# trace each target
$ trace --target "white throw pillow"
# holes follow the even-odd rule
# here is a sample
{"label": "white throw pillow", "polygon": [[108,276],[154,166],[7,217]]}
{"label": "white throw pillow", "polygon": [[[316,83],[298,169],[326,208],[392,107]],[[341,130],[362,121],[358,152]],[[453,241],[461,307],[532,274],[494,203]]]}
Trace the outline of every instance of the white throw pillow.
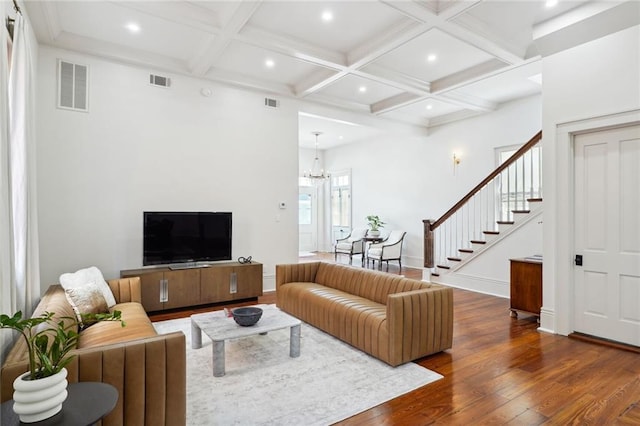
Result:
{"label": "white throw pillow", "polygon": [[93,282],[89,282],[84,285],[72,288],[65,289],[65,294],[75,313],[78,322],[82,328],[86,328],[89,324],[85,324],[83,320],[82,314],[91,314],[108,313],[107,303],[103,295],[101,286]]}
{"label": "white throw pillow", "polygon": [[61,275],[59,279],[60,283],[65,290],[73,288],[80,287],[93,282],[100,288],[109,308],[115,305],[117,303],[109,286],[105,280],[100,270],[96,266],[91,267],[79,270],[74,273],[66,273]]}

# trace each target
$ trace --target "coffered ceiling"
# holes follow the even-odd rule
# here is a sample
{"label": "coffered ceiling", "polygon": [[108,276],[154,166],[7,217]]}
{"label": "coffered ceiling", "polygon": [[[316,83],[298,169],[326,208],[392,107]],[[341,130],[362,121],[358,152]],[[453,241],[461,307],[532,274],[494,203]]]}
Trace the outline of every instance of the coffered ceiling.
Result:
{"label": "coffered ceiling", "polygon": [[[471,115],[495,110],[500,103],[540,92],[541,46],[551,52],[569,27],[575,34],[576,25],[595,25],[593,18],[630,1],[583,1],[561,0],[551,7],[546,0],[452,0],[262,1],[30,1],[25,3],[40,43],[87,53],[160,71],[192,76],[258,90],[271,97],[298,98],[347,110],[427,127]],[[314,146],[310,130],[319,130],[321,117],[301,115],[301,145]],[[333,120],[333,126],[362,130],[369,137],[374,130]],[[339,139],[336,132],[327,143],[336,144],[350,142]]]}

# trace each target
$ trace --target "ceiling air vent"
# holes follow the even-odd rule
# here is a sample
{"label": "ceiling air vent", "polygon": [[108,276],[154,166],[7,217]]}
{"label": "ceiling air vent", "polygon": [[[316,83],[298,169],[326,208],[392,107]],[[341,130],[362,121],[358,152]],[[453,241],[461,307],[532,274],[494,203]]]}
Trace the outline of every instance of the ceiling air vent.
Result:
{"label": "ceiling air vent", "polygon": [[269,98],[265,98],[265,103],[263,104],[267,107],[274,108],[278,108],[279,106],[279,101],[275,99]]}
{"label": "ceiling air vent", "polygon": [[168,77],[161,76],[152,74],[150,74],[150,84],[156,86],[168,88],[166,87],[170,87],[171,83],[171,79]]}
{"label": "ceiling air vent", "polygon": [[88,66],[84,65],[76,64],[58,59],[58,108],[65,109],[88,112]]}

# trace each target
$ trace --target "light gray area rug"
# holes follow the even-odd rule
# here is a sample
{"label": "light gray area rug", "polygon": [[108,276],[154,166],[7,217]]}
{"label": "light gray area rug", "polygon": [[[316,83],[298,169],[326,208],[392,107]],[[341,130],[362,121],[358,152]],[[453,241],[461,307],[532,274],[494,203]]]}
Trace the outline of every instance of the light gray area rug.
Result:
{"label": "light gray area rug", "polygon": [[212,376],[212,353],[211,342],[203,332],[201,349],[191,349],[190,334],[190,318],[153,323],[159,333],[183,331],[187,341],[187,425],[328,425],[347,418],[441,378],[441,375],[412,363],[394,368],[307,324],[302,324],[301,357],[289,358],[289,329],[274,331],[266,334],[226,342],[226,375],[218,378]]}

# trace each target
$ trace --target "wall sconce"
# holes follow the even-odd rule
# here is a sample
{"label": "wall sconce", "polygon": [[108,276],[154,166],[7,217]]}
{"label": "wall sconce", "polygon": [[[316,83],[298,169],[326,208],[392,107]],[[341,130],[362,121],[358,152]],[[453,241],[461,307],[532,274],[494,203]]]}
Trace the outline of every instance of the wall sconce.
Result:
{"label": "wall sconce", "polygon": [[454,152],[453,155],[453,171],[454,175],[456,174],[456,170],[461,161],[461,158],[459,153]]}

